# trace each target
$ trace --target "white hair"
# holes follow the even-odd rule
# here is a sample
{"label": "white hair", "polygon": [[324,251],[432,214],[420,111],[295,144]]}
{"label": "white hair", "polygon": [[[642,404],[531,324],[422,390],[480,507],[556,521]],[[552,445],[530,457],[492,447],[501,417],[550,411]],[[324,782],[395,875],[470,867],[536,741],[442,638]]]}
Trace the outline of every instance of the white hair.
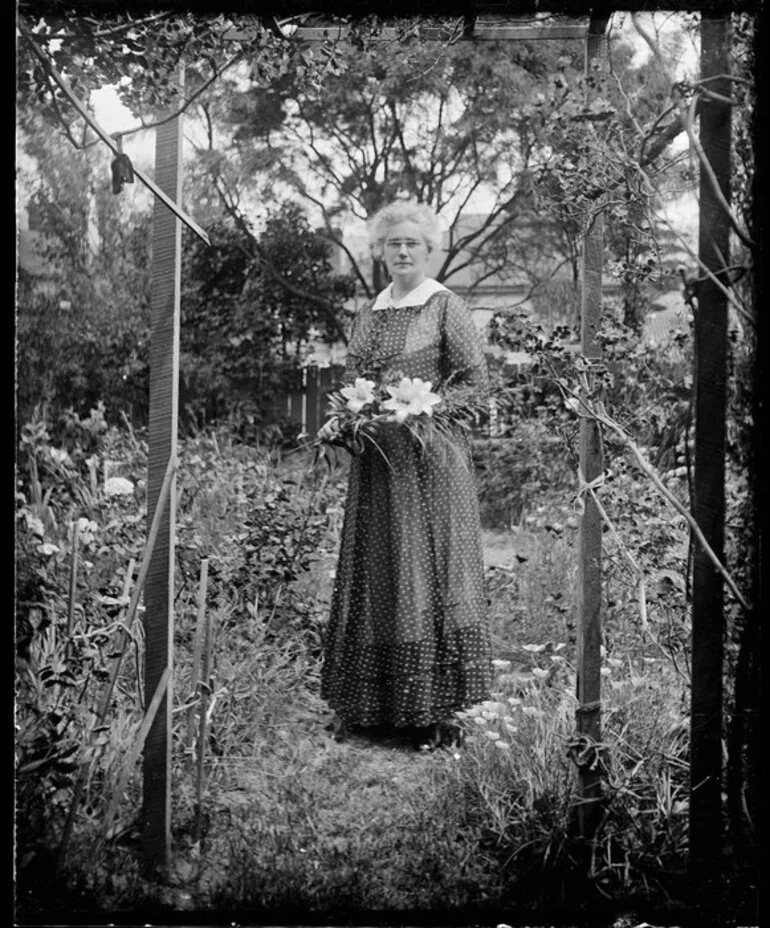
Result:
{"label": "white hair", "polygon": [[426,204],[408,200],[396,200],[380,208],[370,220],[369,225],[371,242],[374,249],[381,253],[384,241],[390,228],[394,225],[403,222],[413,222],[421,229],[424,239],[430,251],[437,249],[440,245],[442,240],[442,230],[440,222],[435,212]]}

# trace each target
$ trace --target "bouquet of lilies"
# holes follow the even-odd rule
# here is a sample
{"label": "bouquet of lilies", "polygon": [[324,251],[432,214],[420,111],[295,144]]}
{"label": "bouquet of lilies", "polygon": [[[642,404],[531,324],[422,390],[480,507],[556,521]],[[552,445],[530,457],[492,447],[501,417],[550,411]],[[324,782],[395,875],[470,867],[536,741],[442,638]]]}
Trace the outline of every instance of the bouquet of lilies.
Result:
{"label": "bouquet of lilies", "polygon": [[394,423],[406,426],[419,441],[425,443],[434,433],[453,431],[458,427],[470,428],[480,412],[488,411],[484,402],[472,388],[454,388],[441,393],[433,392],[433,383],[419,378],[401,377],[397,383],[390,385],[377,383],[364,377],[358,377],[354,381],[329,395],[329,407],[326,420],[319,430],[316,443],[322,450],[325,445],[345,447],[351,454],[360,454],[368,443],[379,449],[376,439],[377,429],[384,423]]}

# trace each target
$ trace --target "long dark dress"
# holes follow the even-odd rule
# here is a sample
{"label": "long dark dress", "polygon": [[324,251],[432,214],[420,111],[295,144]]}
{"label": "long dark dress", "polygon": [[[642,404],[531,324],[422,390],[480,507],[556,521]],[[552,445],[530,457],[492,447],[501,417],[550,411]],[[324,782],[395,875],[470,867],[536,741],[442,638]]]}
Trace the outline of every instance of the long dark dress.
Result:
{"label": "long dark dress", "polygon": [[[349,726],[424,726],[449,718],[453,712],[490,697],[491,661],[477,492],[468,443],[462,434],[420,445],[404,425],[390,423],[382,427],[376,437],[383,454],[370,447],[352,460],[330,618],[325,637],[321,696]],[[420,305],[380,308],[367,305],[357,314],[348,348],[346,380],[366,374],[391,384],[402,375],[432,381],[434,391],[451,374],[454,384],[487,389],[488,377],[481,340],[464,301],[443,288]]]}

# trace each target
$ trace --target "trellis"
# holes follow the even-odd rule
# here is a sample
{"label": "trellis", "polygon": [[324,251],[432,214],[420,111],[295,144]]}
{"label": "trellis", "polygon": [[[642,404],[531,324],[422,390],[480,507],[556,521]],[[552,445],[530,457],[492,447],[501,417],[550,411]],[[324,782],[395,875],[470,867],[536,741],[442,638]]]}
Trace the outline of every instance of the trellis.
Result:
{"label": "trellis", "polygon": [[[181,144],[182,118],[177,115],[157,127],[155,184],[134,168],[134,173],[155,195],[151,297],[150,448],[148,471],[148,511],[153,514],[147,547],[129,611],[133,619],[139,596],[144,592],[146,649],[144,691],[151,696],[136,749],[144,748],[142,825],[144,860],[148,873],[166,871],[170,847],[170,781],[173,655],[173,610],[180,308],[181,223],[208,243],[206,232],[181,210],[182,170]],[[582,510],[579,539],[577,694],[575,757],[578,764],[581,798],[576,811],[582,835],[590,837],[596,828],[602,797],[597,749],[601,740],[601,697],[600,650],[602,619],[602,514],[592,491],[604,471],[599,423],[583,416],[580,425],[579,479]],[[483,24],[468,16],[462,21],[462,40],[497,40],[578,39],[585,40],[587,72],[606,56],[608,15],[591,15],[586,24]],[[582,253],[581,348],[587,360],[597,360],[602,355],[596,338],[601,314],[603,223],[600,211],[585,233]],[[710,718],[721,705],[721,651],[703,650],[705,687],[700,690],[703,702],[692,707]],[[726,251],[724,226],[713,220],[714,237],[702,237],[701,253],[717,275],[721,271]],[[120,143],[100,129],[32,41],[30,46],[79,112],[116,154],[120,154]],[[718,784],[711,771],[698,838],[714,845],[715,825],[708,827],[708,813],[718,806]],[[290,35],[304,41],[331,41],[344,37],[344,27],[299,27]],[[718,728],[712,726],[704,753],[696,758],[703,773],[720,766]],[[724,346],[723,307],[717,307],[713,324],[701,329],[702,337]],[[422,39],[446,40],[457,35],[441,27],[424,27],[419,31]],[[704,60],[707,69],[726,70],[725,56]],[[706,558],[699,569],[716,582],[712,566]],[[396,31],[384,29],[382,39],[396,38]],[[710,153],[719,153],[720,141],[715,138]],[[247,37],[235,31],[228,37],[235,41]],[[715,595],[716,586],[705,587],[706,595]],[[707,198],[714,192],[708,185],[703,189]],[[709,529],[712,535],[721,531],[718,525]]]}

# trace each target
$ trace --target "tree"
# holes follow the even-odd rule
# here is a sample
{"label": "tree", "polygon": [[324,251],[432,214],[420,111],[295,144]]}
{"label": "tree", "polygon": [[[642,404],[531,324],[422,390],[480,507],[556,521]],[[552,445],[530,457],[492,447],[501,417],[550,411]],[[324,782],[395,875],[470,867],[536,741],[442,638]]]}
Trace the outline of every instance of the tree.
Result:
{"label": "tree", "polygon": [[[300,197],[318,214],[330,240],[336,243],[339,226],[346,219],[364,220],[389,198],[405,194],[430,204],[447,218],[448,247],[436,276],[451,286],[454,276],[474,264],[476,286],[490,279],[523,279],[531,269],[535,242],[541,255],[545,238],[549,255],[540,261],[539,277],[549,276],[555,265],[574,258],[574,245],[569,233],[550,225],[545,233],[534,205],[531,177],[544,146],[544,134],[535,117],[533,100],[562,51],[560,68],[573,80],[581,64],[581,44],[535,51],[530,46],[500,42],[443,44],[418,38],[402,23],[403,41],[374,43],[354,34],[325,53],[330,64],[321,89],[287,74],[267,89],[247,74],[238,74],[240,84],[225,82],[200,101],[204,119],[209,126],[217,113],[217,161],[210,156],[213,132],[208,134],[207,162],[240,191],[247,190],[255,173]],[[376,262],[372,271],[342,242],[360,286],[368,294],[381,285],[383,269]]]}
{"label": "tree", "polygon": [[19,418],[24,422],[38,405],[46,406],[53,417],[69,407],[83,415],[104,400],[106,414],[113,420],[121,410],[140,413],[145,406],[149,309],[147,245],[149,215],[141,201],[137,210],[110,193],[110,167],[106,152],[72,152],[69,141],[50,133],[38,113],[22,111],[19,122],[19,142],[24,158],[20,176],[29,211],[35,216],[37,252],[42,260],[37,271],[20,270],[17,297],[17,339],[18,361],[17,399]]}
{"label": "tree", "polygon": [[[277,416],[276,405],[295,386],[296,372],[316,331],[334,340],[342,334],[343,303],[351,294],[350,279],[332,274],[327,243],[311,230],[299,207],[290,204],[268,218],[263,232],[257,237],[227,217],[210,228],[212,247],[207,247],[196,240],[189,243],[185,253],[182,332],[181,376],[188,421],[197,425],[226,418],[243,428],[267,426]],[[313,301],[306,299],[307,292],[316,295]]]}
{"label": "tree", "polygon": [[[607,217],[609,266],[622,282],[625,321],[638,328],[648,307],[649,281],[670,286],[671,262],[665,263],[672,244],[652,209],[673,184],[686,182],[675,157],[665,156],[666,146],[683,130],[680,122],[665,119],[666,77],[653,61],[632,66],[632,46],[621,36],[613,36],[611,73],[588,76],[596,86],[591,107],[585,105],[581,42],[461,42],[458,33],[442,43],[421,38],[421,21],[402,21],[397,41],[378,41],[356,32],[316,52],[328,65],[323,84],[295,81],[289,72],[267,88],[251,78],[245,66],[199,99],[207,136],[198,149],[201,160],[243,204],[282,189],[302,198],[320,219],[331,242],[338,240],[340,227],[366,219],[383,201],[406,194],[437,208],[449,225],[447,247],[436,276],[450,286],[469,272],[471,292],[489,282],[523,284],[537,303],[548,296],[552,277],[572,279],[577,291],[580,241],[591,210],[601,208]],[[370,295],[385,283],[383,266],[344,240],[340,244],[364,293]]]}

